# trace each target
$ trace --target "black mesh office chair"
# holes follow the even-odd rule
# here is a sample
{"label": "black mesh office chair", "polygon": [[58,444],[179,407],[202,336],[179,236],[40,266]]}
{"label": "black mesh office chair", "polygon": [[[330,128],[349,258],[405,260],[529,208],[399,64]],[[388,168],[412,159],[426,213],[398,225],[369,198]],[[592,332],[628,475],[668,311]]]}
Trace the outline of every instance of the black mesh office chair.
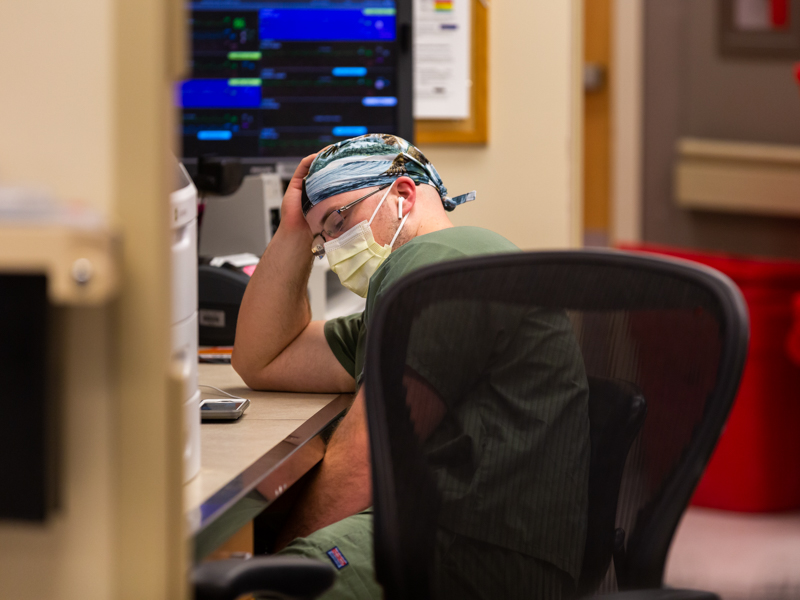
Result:
{"label": "black mesh office chair", "polygon": [[744,301],[731,281],[716,272],[684,262],[605,251],[505,254],[440,264],[415,272],[388,291],[370,318],[365,381],[372,456],[376,571],[388,600],[439,598],[559,598],[604,591],[651,589],[613,594],[619,598],[714,598],[714,594],[660,589],[668,548],[680,518],[718,438],[734,398],[746,354],[748,322]]}
{"label": "black mesh office chair", "polygon": [[640,430],[646,416],[646,402],[639,389],[627,382],[588,377],[591,450],[589,468],[587,529],[586,541],[578,586],[578,595],[585,595],[597,590],[607,572],[615,550],[615,521],[620,485],[626,460],[632,444]]}
{"label": "black mesh office chair", "polygon": [[311,600],[316,598],[333,585],[336,574],[332,565],[309,559],[290,557],[274,557],[262,556],[245,560],[233,559],[213,561],[200,564],[193,569],[191,580],[195,600],[235,600],[240,597],[275,598],[282,600]]}

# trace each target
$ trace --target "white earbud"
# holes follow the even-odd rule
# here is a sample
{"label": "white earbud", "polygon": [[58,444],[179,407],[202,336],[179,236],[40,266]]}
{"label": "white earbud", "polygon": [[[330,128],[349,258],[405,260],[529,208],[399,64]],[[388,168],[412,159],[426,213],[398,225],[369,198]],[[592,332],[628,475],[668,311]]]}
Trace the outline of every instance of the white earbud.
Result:
{"label": "white earbud", "polygon": [[403,201],[406,199],[402,197],[398,197],[398,219],[402,219],[402,211]]}

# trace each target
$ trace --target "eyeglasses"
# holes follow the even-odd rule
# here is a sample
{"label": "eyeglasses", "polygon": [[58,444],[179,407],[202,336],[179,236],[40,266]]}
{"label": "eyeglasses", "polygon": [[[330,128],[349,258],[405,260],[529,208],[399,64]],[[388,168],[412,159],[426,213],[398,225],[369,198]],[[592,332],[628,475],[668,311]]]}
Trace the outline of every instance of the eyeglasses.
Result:
{"label": "eyeglasses", "polygon": [[321,259],[325,254],[324,243],[329,240],[337,237],[343,233],[344,229],[344,218],[341,214],[353,207],[357,204],[392,185],[391,182],[383,185],[363,196],[332,212],[327,216],[323,224],[322,232],[314,237],[311,251],[314,256]]}

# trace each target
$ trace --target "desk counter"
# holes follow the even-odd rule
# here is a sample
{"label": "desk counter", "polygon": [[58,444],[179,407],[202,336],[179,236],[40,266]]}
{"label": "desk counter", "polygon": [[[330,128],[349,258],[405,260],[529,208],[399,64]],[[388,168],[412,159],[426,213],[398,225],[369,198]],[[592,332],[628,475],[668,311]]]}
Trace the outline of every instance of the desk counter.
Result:
{"label": "desk counter", "polygon": [[[327,438],[335,424],[352,403],[353,395],[256,392],[246,387],[230,365],[201,364],[199,372],[199,383],[214,386],[235,395],[249,398],[252,404],[238,421],[201,424],[201,469],[199,474],[184,486],[184,497],[189,529],[195,541],[195,560],[200,560],[251,520],[322,459]],[[208,388],[201,388],[205,399],[225,396]]]}

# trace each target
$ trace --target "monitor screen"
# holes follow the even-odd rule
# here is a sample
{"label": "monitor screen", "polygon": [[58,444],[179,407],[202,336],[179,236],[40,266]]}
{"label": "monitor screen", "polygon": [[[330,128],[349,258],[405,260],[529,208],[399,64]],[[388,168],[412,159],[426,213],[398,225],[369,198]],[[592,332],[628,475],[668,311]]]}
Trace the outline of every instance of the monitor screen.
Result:
{"label": "monitor screen", "polygon": [[242,157],[244,163],[269,163],[281,159],[302,157],[336,141],[367,133],[394,133],[411,140],[413,133],[411,77],[410,0],[199,0],[191,3],[191,78],[181,84],[178,97],[182,110],[183,155],[189,164],[203,154]]}

